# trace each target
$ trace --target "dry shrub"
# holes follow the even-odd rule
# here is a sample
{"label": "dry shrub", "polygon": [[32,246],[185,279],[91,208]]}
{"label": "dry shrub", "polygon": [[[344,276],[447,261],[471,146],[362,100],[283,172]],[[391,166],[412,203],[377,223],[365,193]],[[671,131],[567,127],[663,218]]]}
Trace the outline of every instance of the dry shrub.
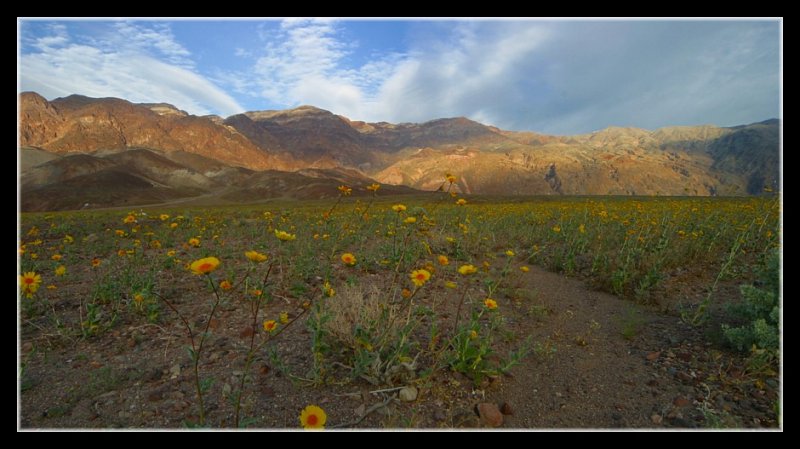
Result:
{"label": "dry shrub", "polygon": [[399,305],[390,305],[385,293],[380,291],[375,285],[358,285],[354,286],[344,286],[338,290],[335,297],[325,299],[324,310],[329,319],[323,325],[326,334],[337,343],[342,344],[350,348],[376,343],[378,339],[388,331],[394,333],[399,326],[398,320],[394,319]]}

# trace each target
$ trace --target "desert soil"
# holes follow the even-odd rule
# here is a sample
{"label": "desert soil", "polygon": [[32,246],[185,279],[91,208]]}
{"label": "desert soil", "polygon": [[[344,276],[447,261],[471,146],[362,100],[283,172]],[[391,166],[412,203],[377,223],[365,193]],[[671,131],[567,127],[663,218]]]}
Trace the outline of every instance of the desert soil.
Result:
{"label": "desert soil", "polygon": [[[745,371],[744,357],[710,343],[706,329],[688,326],[669,307],[648,308],[587,287],[583,281],[533,267],[522,276],[519,287],[528,292],[524,300],[497,299],[506,321],[500,355],[530,335],[534,344],[532,352],[507,374],[490,378],[477,385],[463,375],[442,369],[427,377],[410,380],[405,385],[377,386],[361,380],[350,381],[332,365],[331,378],[337,380],[318,387],[291,380],[289,373],[304,375],[310,368],[309,332],[303,323],[293,326],[274,344],[285,370],[264,353],[260,354],[243,397],[243,415],[251,428],[298,428],[298,413],[308,404],[318,404],[328,413],[328,428],[512,428],[535,429],[562,428],[777,428],[775,409],[780,389],[778,377],[757,381]],[[71,340],[29,321],[20,335],[20,359],[25,365],[19,384],[19,427],[24,428],[182,428],[186,421],[197,421],[197,409],[185,331],[170,315],[159,325],[125,321],[95,338]],[[219,312],[201,362],[202,372],[215,378],[206,396],[207,418],[210,427],[231,426],[233,409],[227,397],[242,376],[242,349],[247,341],[246,310],[230,303]],[[195,311],[191,319],[200,325],[208,305],[195,299],[175,300],[180,310]],[[78,300],[66,288],[61,300],[53,305],[58,313],[68,314],[78,309]],[[272,302],[268,314],[300,308],[289,298]],[[413,386],[418,394],[414,401],[403,401],[397,395],[402,386]],[[472,294],[468,301],[483,300]]]}

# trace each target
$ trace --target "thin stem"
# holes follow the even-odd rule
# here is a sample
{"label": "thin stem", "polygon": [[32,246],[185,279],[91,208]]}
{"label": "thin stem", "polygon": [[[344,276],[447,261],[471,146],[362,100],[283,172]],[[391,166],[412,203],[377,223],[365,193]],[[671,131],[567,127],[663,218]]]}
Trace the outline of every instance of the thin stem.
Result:
{"label": "thin stem", "polygon": [[252,330],[248,352],[244,369],[239,388],[236,396],[236,400],[234,416],[234,425],[237,429],[239,426],[239,417],[241,398],[244,388],[245,380],[253,359],[255,336],[257,327],[258,315],[263,297],[263,291],[266,287],[266,283],[274,264],[270,263],[268,269],[262,282],[262,294],[253,302],[251,302],[252,322]]}
{"label": "thin stem", "polygon": [[453,327],[453,332],[454,336],[457,333],[458,325],[460,318],[460,313],[466,294],[468,290],[468,283],[467,283],[462,293],[457,310],[456,314],[454,328]]}

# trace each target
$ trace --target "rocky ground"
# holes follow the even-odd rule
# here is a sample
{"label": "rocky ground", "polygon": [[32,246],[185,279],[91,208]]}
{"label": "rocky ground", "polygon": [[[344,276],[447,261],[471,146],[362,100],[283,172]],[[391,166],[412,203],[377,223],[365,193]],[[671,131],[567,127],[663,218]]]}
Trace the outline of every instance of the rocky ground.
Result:
{"label": "rocky ground", "polygon": [[[507,374],[493,377],[476,386],[468,377],[442,369],[427,376],[420,372],[402,385],[378,386],[362,381],[350,381],[332,365],[329,383],[317,387],[298,380],[311,366],[308,329],[303,325],[292,326],[275,345],[278,360],[260,352],[242,401],[243,423],[256,428],[297,428],[299,412],[308,404],[318,404],[328,415],[327,428],[698,428],[776,428],[780,386],[777,376],[759,375],[748,369],[744,357],[712,344],[706,328],[690,326],[664,307],[648,308],[587,288],[582,281],[534,268],[523,276],[520,287],[530,293],[523,299],[498,301],[506,321],[500,341],[502,354],[530,335],[532,352]],[[191,364],[184,348],[188,341],[183,327],[167,318],[163,324],[121,323],[101,336],[75,340],[25,320],[20,338],[20,359],[24,368],[19,379],[19,425],[22,429],[45,428],[179,428],[198,418]],[[206,396],[207,421],[211,427],[228,427],[232,424],[233,410],[229,398],[243,376],[242,349],[248,339],[244,310],[228,304],[211,324],[212,334],[202,358],[201,371],[214,378]],[[270,305],[273,314],[292,306],[281,300]],[[69,310],[75,306],[68,300],[54,304],[55,311]],[[202,309],[192,318],[202,324]]]}

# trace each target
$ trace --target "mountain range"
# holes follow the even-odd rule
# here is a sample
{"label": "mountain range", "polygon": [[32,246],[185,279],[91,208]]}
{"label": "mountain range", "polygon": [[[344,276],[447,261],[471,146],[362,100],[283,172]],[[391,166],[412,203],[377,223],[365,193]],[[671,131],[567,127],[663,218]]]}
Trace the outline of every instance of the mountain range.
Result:
{"label": "mountain range", "polygon": [[366,194],[364,187],[376,181],[383,184],[381,193],[408,193],[439,188],[447,171],[458,175],[457,190],[472,194],[515,195],[750,195],[777,189],[780,173],[780,122],[776,119],[737,127],[679,126],[654,130],[614,127],[587,134],[564,136],[503,130],[461,117],[435,120],[419,124],[354,121],[310,105],[288,110],[248,112],[227,117],[191,115],[167,103],[138,104],[115,98],[91,98],[75,95],[50,101],[31,91],[19,96],[19,132],[22,210],[56,210],[182,202],[205,204],[256,202],[273,198],[325,198],[337,195],[341,183],[354,187],[354,194]]}

